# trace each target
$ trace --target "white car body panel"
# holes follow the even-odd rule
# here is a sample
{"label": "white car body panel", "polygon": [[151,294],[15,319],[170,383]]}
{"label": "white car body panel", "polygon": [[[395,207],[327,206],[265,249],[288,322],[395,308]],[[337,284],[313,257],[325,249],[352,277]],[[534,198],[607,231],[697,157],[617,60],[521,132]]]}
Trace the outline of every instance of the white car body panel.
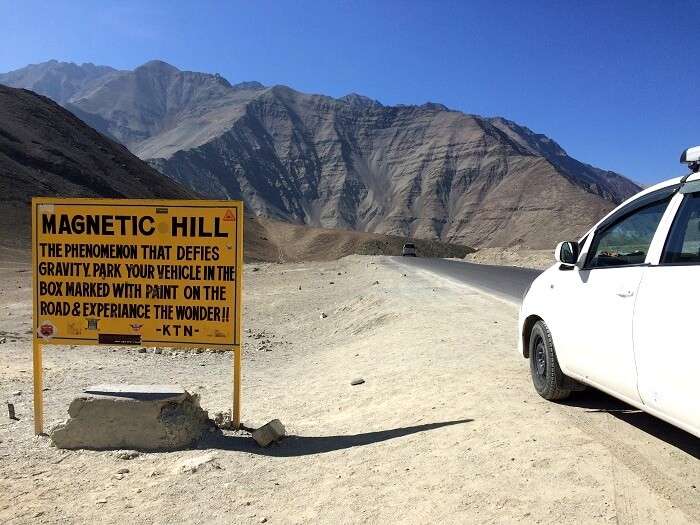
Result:
{"label": "white car body panel", "polygon": [[[560,273],[567,274],[565,279],[559,279],[559,292],[562,296],[576,298],[565,307],[553,312],[553,324],[549,330],[558,332],[557,356],[568,372],[582,378],[587,382],[602,384],[627,398],[641,401],[638,394],[632,335],[635,296],[644,270],[643,266],[635,266],[594,271],[576,269]],[[560,356],[561,349],[566,351]]]}
{"label": "white car body panel", "polygon": [[700,431],[700,344],[697,337],[698,303],[700,296],[699,266],[658,266],[647,268],[639,290],[634,325],[634,346],[637,365],[639,391],[644,405],[686,424],[689,431],[697,435]]}
{"label": "white car body panel", "polygon": [[[658,266],[669,231],[684,195],[678,193],[673,196],[659,224],[648,250],[644,264],[616,267],[584,269],[583,265],[597,228],[618,210],[648,194],[679,183],[680,177],[656,185],[643,191],[624,202],[588,231],[576,266],[564,269],[557,263],[537,277],[523,299],[519,317],[518,350],[521,356],[526,354],[528,320],[535,316],[544,320],[551,332],[560,367],[566,375],[606,392],[638,408],[700,437],[700,344],[692,331],[700,299],[700,264],[681,266]],[[687,181],[700,180],[699,173],[689,176]]]}

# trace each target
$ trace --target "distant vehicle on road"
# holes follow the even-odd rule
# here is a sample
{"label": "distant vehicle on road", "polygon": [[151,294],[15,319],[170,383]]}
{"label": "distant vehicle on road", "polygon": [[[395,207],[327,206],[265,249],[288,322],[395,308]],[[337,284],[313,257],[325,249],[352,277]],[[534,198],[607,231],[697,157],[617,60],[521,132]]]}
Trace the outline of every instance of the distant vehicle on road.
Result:
{"label": "distant vehicle on road", "polygon": [[700,146],[685,151],[681,159],[691,167],[691,174],[658,184],[639,193],[620,205],[589,230],[578,242],[560,242],[555,251],[556,264],[537,277],[523,298],[519,321],[519,352],[530,361],[531,375],[536,391],[547,400],[564,399],[573,391],[590,385],[700,437],[700,345],[697,328],[700,316],[700,150]]}
{"label": "distant vehicle on road", "polygon": [[406,243],[403,245],[402,252],[402,256],[406,256],[417,257],[417,253],[415,244],[413,243]]}

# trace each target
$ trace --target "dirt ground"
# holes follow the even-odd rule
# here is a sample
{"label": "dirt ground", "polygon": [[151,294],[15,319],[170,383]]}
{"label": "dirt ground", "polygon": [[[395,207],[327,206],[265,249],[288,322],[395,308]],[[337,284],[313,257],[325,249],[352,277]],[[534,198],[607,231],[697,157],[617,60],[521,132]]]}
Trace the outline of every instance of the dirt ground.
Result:
{"label": "dirt ground", "polygon": [[515,266],[526,268],[541,269],[545,269],[551,266],[555,263],[554,254],[554,246],[552,249],[542,250],[538,250],[511,248],[485,248],[469,254],[464,257],[464,260],[475,263],[485,264]]}
{"label": "dirt ground", "polygon": [[[15,403],[19,421],[11,421],[0,405],[0,523],[426,523],[689,523],[700,522],[700,445],[698,439],[597,392],[582,392],[564,405],[541,400],[530,385],[527,362],[515,354],[516,307],[429,274],[405,269],[397,259],[351,256],[336,262],[247,265],[245,277],[245,336],[243,422],[252,428],[279,417],[291,436],[267,449],[258,448],[243,431],[209,439],[197,449],[171,453],[140,453],[130,460],[118,452],[64,451],[50,447],[48,438],[32,435],[30,272],[24,262],[0,264],[0,354],[0,399]],[[45,349],[47,427],[64,418],[69,402],[86,385],[109,382],[178,383],[201,396],[202,405],[212,413],[229,407],[231,395],[231,355],[225,354],[77,347]],[[365,384],[350,386],[354,378],[364,378]]]}

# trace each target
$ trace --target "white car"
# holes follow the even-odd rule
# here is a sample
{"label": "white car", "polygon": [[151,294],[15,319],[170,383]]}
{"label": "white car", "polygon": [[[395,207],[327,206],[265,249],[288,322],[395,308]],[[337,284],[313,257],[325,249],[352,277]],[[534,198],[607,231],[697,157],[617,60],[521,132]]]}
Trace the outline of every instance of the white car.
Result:
{"label": "white car", "polygon": [[590,385],[700,437],[700,330],[695,330],[700,324],[700,146],[686,150],[680,160],[691,165],[691,174],[655,185],[628,199],[600,221],[577,242],[560,242],[555,252],[557,263],[536,278],[523,299],[519,320],[519,353],[530,360],[531,375],[536,391],[547,400],[564,399],[572,391]]}

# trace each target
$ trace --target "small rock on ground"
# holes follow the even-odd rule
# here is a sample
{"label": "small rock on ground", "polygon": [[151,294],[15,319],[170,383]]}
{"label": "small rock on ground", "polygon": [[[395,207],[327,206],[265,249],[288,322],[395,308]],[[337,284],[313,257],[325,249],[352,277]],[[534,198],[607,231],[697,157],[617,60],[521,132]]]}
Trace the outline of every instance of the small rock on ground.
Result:
{"label": "small rock on ground", "polygon": [[216,457],[211,454],[205,454],[183,460],[176,465],[173,471],[174,473],[185,474],[193,474],[201,470],[207,469],[208,470],[221,470],[222,468],[219,464]]}
{"label": "small rock on ground", "polygon": [[134,459],[135,458],[139,456],[139,452],[135,451],[123,450],[119,451],[116,451],[114,454],[117,459],[128,460]]}
{"label": "small rock on ground", "polygon": [[252,434],[253,438],[260,447],[265,447],[274,442],[276,442],[286,435],[286,429],[279,419],[275,419],[255,430]]}

